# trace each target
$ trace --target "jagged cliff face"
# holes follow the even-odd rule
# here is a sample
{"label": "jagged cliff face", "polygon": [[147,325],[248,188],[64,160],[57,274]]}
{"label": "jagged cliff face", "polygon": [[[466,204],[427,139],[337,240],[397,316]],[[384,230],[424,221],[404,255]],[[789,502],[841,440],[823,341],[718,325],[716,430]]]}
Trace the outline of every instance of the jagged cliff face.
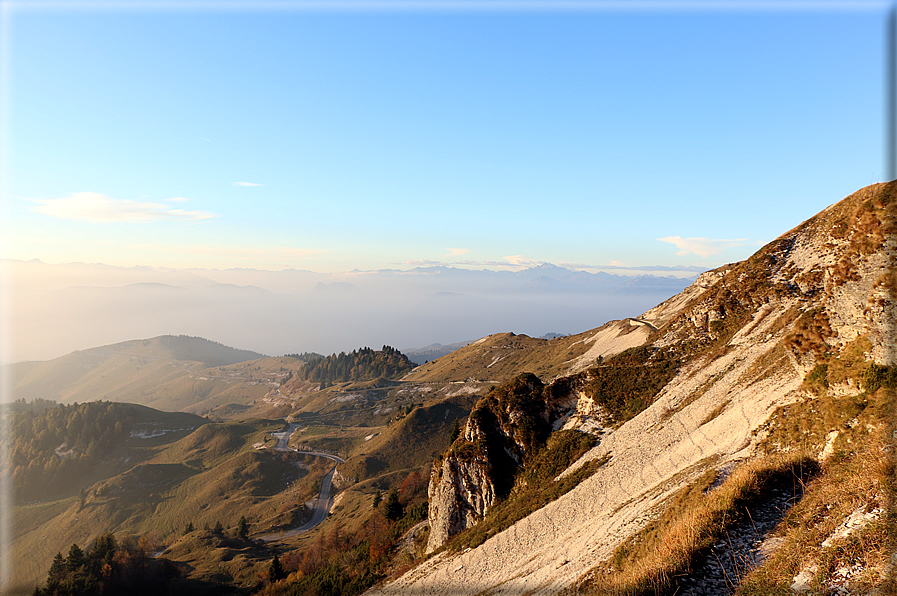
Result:
{"label": "jagged cliff face", "polygon": [[[769,431],[770,417],[783,405],[814,399],[803,380],[823,360],[835,362],[848,347],[863,346],[866,361],[889,365],[897,363],[894,327],[897,240],[893,215],[897,183],[872,185],[834,205],[767,245],[750,259],[705,273],[687,290],[634,319],[602,327],[594,333],[589,353],[606,356],[632,347],[630,327],[637,328],[644,351],[635,365],[666,366],[664,383],[637,407],[620,406],[601,362],[584,363],[582,355],[573,363],[581,372],[557,381],[567,388],[557,408],[530,406],[528,419],[542,419],[544,428],[602,428],[601,442],[567,471],[601,457],[610,461],[573,490],[472,550],[461,554],[439,553],[381,591],[385,593],[478,593],[556,593],[574,584],[586,573],[610,557],[617,546],[651,520],[668,497],[703,472],[751,459]],[[496,482],[495,452],[485,448],[489,437],[502,435],[507,459],[517,461],[526,451],[521,435],[510,412],[487,425],[486,417],[472,417],[463,437],[468,451],[450,452],[436,465],[431,483],[431,550],[455,532],[477,520],[502,493]],[[839,396],[861,392],[855,379],[831,379]],[[824,452],[825,439],[815,447]]]}

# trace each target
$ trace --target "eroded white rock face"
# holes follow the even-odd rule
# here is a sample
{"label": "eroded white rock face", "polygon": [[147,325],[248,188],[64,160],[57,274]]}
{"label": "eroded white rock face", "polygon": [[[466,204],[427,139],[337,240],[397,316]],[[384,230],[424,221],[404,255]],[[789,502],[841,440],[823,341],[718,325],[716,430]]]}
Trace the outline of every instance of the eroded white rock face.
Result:
{"label": "eroded white rock face", "polygon": [[[761,346],[741,364],[736,354],[723,358],[714,366],[676,379],[655,405],[604,438],[583,460],[610,455],[610,462],[574,490],[471,551],[454,556],[444,554],[429,561],[391,585],[382,588],[382,593],[403,594],[411,590],[421,594],[475,594],[488,588],[498,594],[513,594],[532,589],[536,593],[552,594],[572,584],[596,564],[610,556],[617,545],[653,518],[653,511],[666,497],[704,471],[704,462],[748,456],[750,439],[777,406],[789,401],[802,380],[796,369],[758,381],[752,388],[737,387],[736,381],[766,352]],[[716,376],[716,383],[699,399],[664,421],[664,413]],[[742,402],[704,423],[714,409],[731,397]],[[678,475],[676,484],[669,481]]]}
{"label": "eroded white rock face", "polygon": [[487,466],[478,460],[464,461],[449,455],[442,461],[441,466],[434,468],[428,490],[430,531],[426,552],[431,552],[437,549],[450,537],[471,526],[482,517],[495,500],[495,487]]}
{"label": "eroded white rock face", "polygon": [[[792,365],[767,376],[754,366],[784,338],[785,330],[774,330],[776,319],[788,310],[788,304],[781,304],[757,326],[743,348],[732,351],[711,362],[684,368],[662,392],[652,406],[605,437],[575,465],[608,455],[611,460],[575,489],[472,550],[454,556],[444,553],[432,558],[393,583],[379,588],[377,594],[476,594],[486,589],[495,594],[554,594],[570,586],[595,565],[611,556],[616,546],[650,521],[663,500],[706,469],[730,458],[744,458],[750,453],[751,435],[761,427],[775,408],[793,399],[803,377]],[[704,387],[701,397],[683,406],[690,396]],[[731,404],[710,420],[711,414],[729,399]]]}
{"label": "eroded white rock face", "polygon": [[571,412],[556,421],[554,430],[576,430],[596,435],[601,435],[608,425],[608,416],[601,406],[590,396],[581,390],[577,390],[573,392],[576,397],[575,406]]}
{"label": "eroded white rock face", "polygon": [[592,344],[588,350],[580,356],[569,361],[569,367],[566,374],[575,374],[595,365],[599,357],[605,357],[622,352],[627,349],[641,345],[646,341],[652,330],[651,325],[632,325],[625,321],[615,321],[601,327],[591,336],[581,341]]}

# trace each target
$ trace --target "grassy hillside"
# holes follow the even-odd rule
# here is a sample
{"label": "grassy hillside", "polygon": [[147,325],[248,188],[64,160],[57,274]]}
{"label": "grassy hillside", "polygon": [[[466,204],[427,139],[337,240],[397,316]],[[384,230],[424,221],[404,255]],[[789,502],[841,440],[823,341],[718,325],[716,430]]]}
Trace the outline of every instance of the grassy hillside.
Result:
{"label": "grassy hillside", "polygon": [[206,424],[206,420],[190,414],[160,412],[139,405],[104,402],[93,402],[77,405],[58,405],[38,412],[19,408],[5,414],[11,434],[10,453],[6,471],[13,476],[16,502],[44,501],[76,495],[99,478],[118,472],[137,461],[151,457],[152,451],[157,445],[173,441]]}
{"label": "grassy hillside", "polygon": [[[18,580],[27,583],[44,576],[54,554],[66,551],[72,543],[84,544],[103,532],[134,533],[157,545],[177,541],[170,557],[191,567],[190,578],[204,582],[222,581],[247,586],[268,563],[273,551],[244,544],[223,544],[232,538],[241,515],[250,523],[250,536],[299,526],[310,514],[304,503],[318,495],[320,478],[334,466],[331,460],[289,452],[272,452],[275,441],[271,434],[285,429],[283,420],[243,420],[214,424],[187,414],[156,413],[147,407],[102,402],[54,408],[62,412],[107,408],[138,413],[126,439],[91,467],[92,472],[64,494],[42,502],[28,501],[16,507],[15,549],[12,554]],[[448,444],[455,421],[466,417],[475,398],[466,392],[448,398],[438,391],[410,394],[405,384],[346,384],[345,390],[374,392],[381,400],[364,401],[365,409],[395,402],[396,406],[378,415],[383,424],[355,426],[348,422],[367,419],[348,401],[335,401],[319,415],[308,412],[297,419],[306,423],[293,435],[293,446],[340,453],[347,459],[335,484],[341,491],[339,505],[321,529],[289,540],[300,549],[337,525],[346,532],[365,532],[375,511],[371,506],[376,493],[413,485],[418,502],[426,496],[426,479],[432,458]],[[172,425],[181,419],[201,421],[199,428],[172,433]],[[213,528],[220,522],[225,530],[225,538],[213,540],[203,528]],[[189,524],[199,533],[180,538]],[[325,391],[326,400],[346,393]],[[23,408],[29,420],[38,415]],[[411,475],[418,479],[412,484],[405,482]],[[227,569],[219,576],[219,563]]]}
{"label": "grassy hillside", "polygon": [[369,440],[357,443],[357,447],[349,451],[351,455],[340,469],[342,475],[360,482],[383,475],[398,473],[407,473],[415,469],[427,470],[434,459],[450,442],[450,436],[456,420],[463,422],[473,405],[475,398],[471,396],[459,396],[412,408],[408,413],[399,414],[387,425],[370,429]]}
{"label": "grassy hillside", "polygon": [[[561,375],[571,374],[584,357],[588,361],[577,367],[581,370],[597,360],[599,354],[587,355],[597,342],[610,337],[625,336],[639,328],[638,324],[625,320],[610,322],[600,327],[580,334],[548,339],[540,339],[512,333],[502,333],[489,336],[416,368],[403,378],[410,382],[456,382],[475,379],[498,383],[506,382],[521,372],[531,372],[547,382]],[[619,340],[603,349],[604,356],[620,352],[630,346]],[[634,343],[640,344],[643,337]]]}
{"label": "grassy hillside", "polygon": [[199,338],[179,336],[163,336],[151,339],[131,341],[77,352],[46,362],[12,364],[14,395],[21,400],[50,399],[66,403],[105,400],[137,403],[168,411],[185,411],[205,415],[217,408],[225,408],[223,418],[245,414],[242,410],[226,409],[231,404],[246,408],[256,407],[247,416],[264,415],[274,404],[261,401],[267,394],[300,371],[304,364],[301,359],[288,357],[270,358],[245,350],[238,350]]}

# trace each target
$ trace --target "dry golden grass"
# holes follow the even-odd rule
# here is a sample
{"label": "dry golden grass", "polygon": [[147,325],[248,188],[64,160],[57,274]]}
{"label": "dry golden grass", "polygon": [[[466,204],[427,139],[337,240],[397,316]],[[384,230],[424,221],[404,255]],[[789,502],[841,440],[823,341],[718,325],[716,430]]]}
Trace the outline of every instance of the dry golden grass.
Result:
{"label": "dry golden grass", "polygon": [[815,308],[803,313],[794,325],[793,330],[785,339],[785,346],[794,353],[801,356],[811,352],[818,356],[823,356],[829,350],[825,340],[833,335],[826,311],[820,308]]}
{"label": "dry golden grass", "polygon": [[766,486],[776,478],[785,475],[803,476],[813,465],[810,459],[801,455],[776,456],[764,457],[738,466],[719,487],[710,489],[716,477],[716,471],[707,472],[691,485],[678,493],[661,516],[644,530],[619,547],[608,565],[590,572],[577,587],[576,593],[592,595],[634,595],[663,593],[670,588],[672,577],[687,572],[697,553],[711,545],[725,534],[726,528],[736,522],[744,505],[759,497]]}

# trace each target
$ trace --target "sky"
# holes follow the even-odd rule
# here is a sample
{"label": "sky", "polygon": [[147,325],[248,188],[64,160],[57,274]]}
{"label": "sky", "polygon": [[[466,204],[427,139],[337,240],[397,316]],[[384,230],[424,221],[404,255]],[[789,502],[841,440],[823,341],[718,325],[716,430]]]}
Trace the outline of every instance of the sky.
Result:
{"label": "sky", "polygon": [[319,272],[395,269],[441,264],[476,269],[514,270],[546,262],[592,272],[608,266],[706,268],[745,258],[772,239],[861,187],[885,179],[883,33],[888,3],[696,2],[437,3],[419,2],[278,3],[176,2],[2,2],[2,259],[97,263],[126,267],[301,269]]}

